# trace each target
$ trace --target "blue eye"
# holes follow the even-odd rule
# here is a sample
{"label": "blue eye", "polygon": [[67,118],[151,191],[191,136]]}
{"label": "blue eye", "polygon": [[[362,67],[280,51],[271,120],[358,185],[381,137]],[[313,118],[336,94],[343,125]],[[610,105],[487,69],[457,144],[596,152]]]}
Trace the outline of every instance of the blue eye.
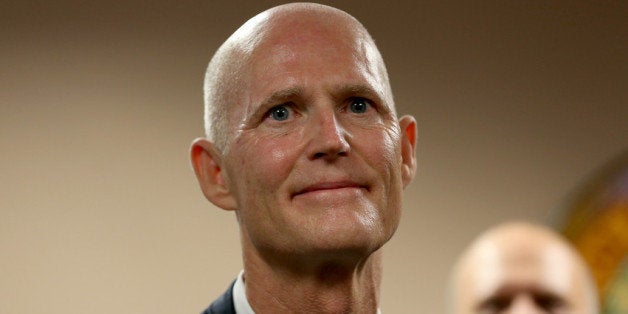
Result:
{"label": "blue eye", "polygon": [[279,105],[270,109],[270,111],[269,116],[273,119],[279,121],[283,121],[288,119],[290,115],[290,113],[287,107],[283,105]]}
{"label": "blue eye", "polygon": [[369,105],[366,99],[360,98],[355,98],[351,100],[350,107],[351,112],[356,113],[365,113],[367,110]]}

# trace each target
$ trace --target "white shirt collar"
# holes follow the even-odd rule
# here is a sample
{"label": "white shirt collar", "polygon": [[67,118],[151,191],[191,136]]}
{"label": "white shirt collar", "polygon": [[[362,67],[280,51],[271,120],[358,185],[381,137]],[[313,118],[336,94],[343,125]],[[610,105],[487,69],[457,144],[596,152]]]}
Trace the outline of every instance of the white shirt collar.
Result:
{"label": "white shirt collar", "polygon": [[[235,310],[236,314],[255,314],[248,301],[246,296],[245,283],[243,276],[244,272],[242,269],[239,274],[235,283],[233,287],[233,291],[232,291]],[[378,307],[377,314],[381,314],[381,311]]]}
{"label": "white shirt collar", "polygon": [[235,310],[236,314],[255,314],[248,302],[246,295],[245,284],[243,276],[244,271],[242,270],[239,274],[235,283],[233,287],[233,298]]}

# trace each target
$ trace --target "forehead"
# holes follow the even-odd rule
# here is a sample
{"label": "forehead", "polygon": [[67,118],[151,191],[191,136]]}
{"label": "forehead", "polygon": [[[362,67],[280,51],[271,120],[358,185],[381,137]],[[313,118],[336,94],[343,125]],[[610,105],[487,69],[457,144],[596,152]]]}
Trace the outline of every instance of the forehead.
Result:
{"label": "forehead", "polygon": [[314,65],[318,65],[322,62],[329,62],[335,66],[339,66],[349,63],[354,63],[358,61],[366,62],[370,61],[362,57],[365,54],[362,52],[363,40],[341,33],[334,34],[326,30],[313,27],[313,29],[306,28],[297,32],[295,31],[290,31],[283,33],[279,33],[265,40],[253,51],[252,58],[254,70],[258,70],[256,74],[264,71],[258,71],[274,67],[305,67]]}
{"label": "forehead", "polygon": [[343,29],[334,29],[331,24],[319,23],[289,25],[285,28],[271,28],[253,51],[249,68],[249,85],[247,89],[253,97],[262,95],[275,90],[293,86],[297,86],[305,89],[309,86],[318,86],[338,84],[353,85],[363,84],[382,94],[387,94],[385,74],[379,53],[369,37],[363,32],[350,27]]}
{"label": "forehead", "polygon": [[501,247],[495,245],[491,248],[489,244],[479,250],[472,266],[475,270],[471,279],[474,285],[478,298],[486,297],[495,293],[500,290],[517,291],[541,290],[564,296],[568,295],[572,285],[574,275],[574,263],[568,251],[559,245],[554,244],[540,245],[520,245]]}

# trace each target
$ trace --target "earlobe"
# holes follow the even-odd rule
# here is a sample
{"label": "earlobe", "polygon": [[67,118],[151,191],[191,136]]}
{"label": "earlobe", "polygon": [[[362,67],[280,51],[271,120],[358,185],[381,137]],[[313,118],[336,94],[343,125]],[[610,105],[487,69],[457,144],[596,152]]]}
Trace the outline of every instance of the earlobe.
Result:
{"label": "earlobe", "polygon": [[212,143],[208,140],[204,138],[197,138],[192,142],[190,150],[190,157],[193,168],[201,189],[206,198],[215,205],[226,210],[236,210],[236,203],[226,183],[221,163],[220,154],[215,149]]}
{"label": "earlobe", "polygon": [[401,146],[402,168],[402,179],[404,187],[408,185],[414,178],[416,170],[416,149],[417,127],[415,118],[407,115],[400,118],[399,123],[401,131]]}

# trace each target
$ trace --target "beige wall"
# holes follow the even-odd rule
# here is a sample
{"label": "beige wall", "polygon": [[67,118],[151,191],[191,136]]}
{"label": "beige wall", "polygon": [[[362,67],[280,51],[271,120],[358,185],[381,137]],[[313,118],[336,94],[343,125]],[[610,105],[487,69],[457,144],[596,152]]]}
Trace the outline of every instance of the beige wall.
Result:
{"label": "beige wall", "polygon": [[[210,206],[198,190],[186,156],[190,140],[202,134],[202,80],[204,68],[215,48],[240,24],[270,3],[200,1],[40,1],[38,5],[9,0],[0,4],[0,46],[0,313],[197,313],[226,288],[241,267],[236,222],[231,214]],[[482,228],[513,217],[546,222],[580,183],[605,162],[628,146],[627,43],[626,3],[619,1],[518,1],[458,3],[406,1],[402,4],[367,4],[355,1],[334,3],[357,17],[370,29],[386,58],[400,112],[414,114],[419,122],[418,178],[407,190],[403,222],[386,251],[382,304],[384,313],[442,313],[446,276],[457,254]]]}

